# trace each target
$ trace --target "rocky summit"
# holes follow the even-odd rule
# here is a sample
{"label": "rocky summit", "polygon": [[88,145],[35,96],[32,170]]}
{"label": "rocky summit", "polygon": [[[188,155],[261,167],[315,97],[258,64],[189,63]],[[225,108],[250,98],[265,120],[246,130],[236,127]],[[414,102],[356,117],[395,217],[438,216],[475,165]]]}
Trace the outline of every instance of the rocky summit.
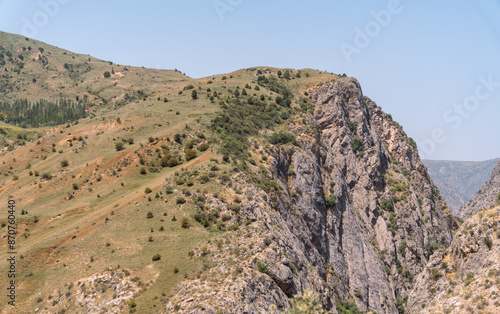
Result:
{"label": "rocky summit", "polygon": [[[227,243],[218,248],[215,242],[208,249],[212,255],[211,260],[218,265],[212,269],[210,278],[182,282],[182,288],[173,297],[167,306],[167,311],[173,310],[176,305],[188,312],[216,311],[223,308],[235,313],[254,313],[275,304],[280,308],[290,307],[289,297],[311,289],[320,292],[322,305],[327,309],[336,309],[335,304],[355,303],[361,310],[382,313],[397,313],[397,307],[403,308],[406,296],[413,285],[414,276],[423,270],[429,256],[437,249],[446,247],[452,242],[452,231],[457,225],[419,158],[413,142],[396,123],[373,102],[363,95],[358,81],[351,78],[341,78],[307,91],[308,97],[302,97],[301,102],[311,108],[310,114],[288,125],[288,130],[297,138],[297,143],[264,148],[267,161],[264,169],[251,167],[254,173],[264,170],[276,184],[273,190],[266,190],[247,182],[234,182],[232,186],[256,197],[240,210],[240,215],[254,222],[251,236],[234,237],[230,241],[252,249],[240,254],[232,267],[228,261],[234,259]],[[229,275],[243,267],[243,274],[235,278]]]}

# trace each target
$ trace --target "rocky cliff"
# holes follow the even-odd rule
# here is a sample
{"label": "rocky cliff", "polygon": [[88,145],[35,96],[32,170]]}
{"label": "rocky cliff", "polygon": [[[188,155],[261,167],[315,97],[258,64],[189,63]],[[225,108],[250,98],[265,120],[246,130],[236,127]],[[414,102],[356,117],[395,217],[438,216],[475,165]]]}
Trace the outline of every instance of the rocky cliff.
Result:
{"label": "rocky cliff", "polygon": [[474,214],[481,209],[483,209],[492,206],[496,202],[500,200],[500,163],[499,162],[491,174],[491,176],[485,184],[474,197],[460,208],[458,212],[459,216],[463,218]]}
{"label": "rocky cliff", "polygon": [[490,177],[493,170],[498,163],[500,159],[493,159],[491,160],[477,162],[455,161],[429,160],[422,160],[428,169],[429,174],[441,193],[450,209],[455,213],[459,209],[468,201],[473,198]]}
{"label": "rocky cliff", "polygon": [[[207,201],[205,211],[217,207],[227,215],[228,224],[238,221],[245,221],[245,228],[224,236],[194,251],[191,258],[204,260],[204,271],[197,279],[185,280],[170,297],[165,312],[214,313],[221,310],[236,313],[254,313],[267,309],[273,304],[280,308],[290,307],[289,297],[311,289],[320,293],[320,301],[326,309],[335,310],[339,304],[355,303],[360,310],[394,314],[403,309],[408,291],[412,288],[414,276],[423,270],[430,255],[437,249],[446,247],[452,242],[452,230],[458,226],[430,178],[418,155],[414,141],[406,136],[402,128],[362,93],[361,87],[355,79],[340,77],[331,82],[303,92],[309,97],[296,97],[292,107],[303,112],[280,131],[289,139],[292,133],[296,140],[287,140],[273,144],[257,139],[252,139],[252,159],[241,168],[248,169],[234,175],[226,187],[238,197],[238,206],[224,204],[215,199]],[[247,198],[242,203],[238,195],[243,195]],[[264,135],[273,132],[263,130]]]}
{"label": "rocky cliff", "polygon": [[499,207],[479,211],[465,222],[455,236],[451,246],[434,254],[423,272],[417,277],[415,287],[410,294],[408,302],[408,313],[498,313],[500,309],[500,252]]}

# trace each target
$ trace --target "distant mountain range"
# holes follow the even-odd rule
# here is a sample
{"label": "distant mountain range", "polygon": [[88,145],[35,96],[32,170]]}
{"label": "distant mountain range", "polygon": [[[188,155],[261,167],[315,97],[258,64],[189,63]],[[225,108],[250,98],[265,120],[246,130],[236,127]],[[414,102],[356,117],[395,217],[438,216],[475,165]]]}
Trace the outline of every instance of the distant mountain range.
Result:
{"label": "distant mountain range", "polygon": [[423,160],[433,181],[439,189],[449,208],[455,213],[468,201],[472,199],[483,186],[489,178],[494,168],[499,163],[500,159],[494,159],[480,162],[454,161],[430,160]]}
{"label": "distant mountain range", "polygon": [[486,183],[479,191],[475,196],[460,208],[457,215],[463,218],[473,215],[478,211],[482,209],[487,208],[499,201],[500,193],[500,161],[493,171],[490,177]]}

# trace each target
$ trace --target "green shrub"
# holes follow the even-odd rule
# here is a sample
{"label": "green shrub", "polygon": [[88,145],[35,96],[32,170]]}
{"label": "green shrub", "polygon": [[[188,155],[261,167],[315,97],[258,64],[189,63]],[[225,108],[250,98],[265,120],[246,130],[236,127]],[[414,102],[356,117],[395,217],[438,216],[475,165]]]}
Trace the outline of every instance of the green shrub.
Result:
{"label": "green shrub", "polygon": [[291,76],[290,78],[290,74],[289,70],[285,70],[284,75],[283,73],[283,78],[287,80],[290,80]]}
{"label": "green shrub", "polygon": [[185,229],[186,229],[190,227],[190,225],[189,221],[187,217],[183,217],[181,220],[181,227]]}
{"label": "green shrub", "polygon": [[356,130],[357,128],[355,123],[349,120],[348,123],[349,131],[350,129],[351,133],[356,134]]}
{"label": "green shrub", "polygon": [[185,148],[185,157],[187,161],[194,159],[196,156],[196,151],[192,149],[187,148],[186,150]]}
{"label": "green shrub", "polygon": [[294,135],[290,133],[278,132],[276,132],[274,133],[268,137],[268,141],[272,144],[275,145],[279,145],[291,143],[298,146],[298,142],[296,140]]}
{"label": "green shrub", "polygon": [[362,297],[361,291],[357,290],[354,291],[354,296],[359,299],[363,298]]}
{"label": "green shrub", "polygon": [[143,175],[147,174],[147,171],[145,167],[141,167],[139,170],[140,174]]}
{"label": "green shrub", "polygon": [[417,149],[417,144],[413,138],[409,137],[408,137],[407,141],[410,146],[415,149]]}
{"label": "green shrub", "polygon": [[397,217],[391,212],[389,216],[389,223],[387,223],[387,229],[393,234],[391,235],[395,235],[396,231],[400,228],[397,222]]}
{"label": "green shrub", "polygon": [[[358,308],[355,303],[349,303],[347,302],[342,304],[336,301],[335,303],[336,305],[336,309],[339,314],[364,314]],[[307,75],[309,73],[306,73],[306,77]]]}
{"label": "green shrub", "polygon": [[329,195],[326,199],[325,197],[325,205],[330,208],[335,206],[336,204],[336,198],[334,194]]}
{"label": "green shrub", "polygon": [[408,295],[407,295],[402,298],[398,296],[396,300],[396,304],[398,311],[399,314],[403,314],[405,313],[405,309],[404,306],[407,302],[408,298]]}
{"label": "green shrub", "polygon": [[161,259],[161,255],[160,254],[156,254],[152,257],[152,261],[157,261]]}
{"label": "green shrub", "polygon": [[437,280],[443,276],[443,275],[439,270],[437,267],[433,267],[431,270],[431,276],[433,280]]}
{"label": "green shrub", "polygon": [[385,210],[390,211],[390,212],[393,211],[393,204],[390,200],[386,199],[382,199],[380,203],[380,207]]}
{"label": "green shrub", "polygon": [[152,211],[148,212],[146,218],[148,219],[152,219],[154,216],[152,212],[150,212]]}
{"label": "green shrub", "polygon": [[404,258],[406,254],[406,250],[407,244],[405,240],[403,240],[399,246],[398,249],[399,252]]}
{"label": "green shrub", "polygon": [[237,223],[234,224],[228,227],[228,231],[233,231],[238,229],[239,228],[239,224]]}
{"label": "green shrub", "polygon": [[105,79],[106,78],[109,78],[111,75],[109,71],[105,71],[103,75]]}
{"label": "green shrub", "polygon": [[67,167],[69,164],[68,160],[64,159],[66,160],[62,160],[60,163],[62,168],[63,167]]}
{"label": "green shrub", "polygon": [[168,166],[168,160],[170,159],[170,155],[167,155],[163,156],[160,160],[160,166],[163,167],[163,168]]}
{"label": "green shrub", "polygon": [[169,159],[168,157],[166,164],[167,162],[167,166],[172,167],[174,167],[178,165],[178,160],[176,158],[170,157]]}
{"label": "green shrub", "polygon": [[227,209],[235,213],[239,213],[240,209],[240,206],[236,204],[228,204],[227,207]]}
{"label": "green shrub", "polygon": [[152,189],[148,187],[145,188],[145,193],[147,194],[152,193]]}
{"label": "green shrub", "polygon": [[209,145],[207,143],[203,143],[199,145],[198,144],[198,149],[200,152],[205,151],[209,148]]}
{"label": "green shrub", "polygon": [[122,142],[117,142],[115,145],[115,147],[116,151],[120,151],[124,149],[124,143]]}
{"label": "green shrub", "polygon": [[483,239],[484,244],[490,249],[492,248],[493,242],[491,238],[487,236],[486,235]]}
{"label": "green shrub", "polygon": [[474,279],[474,273],[472,272],[468,272],[466,275],[466,277],[464,281],[465,286],[467,286],[472,283],[472,282]]}
{"label": "green shrub", "polygon": [[186,199],[185,198],[180,196],[181,197],[177,197],[176,199],[176,203],[178,204],[182,204],[186,203]]}
{"label": "green shrub", "polygon": [[257,270],[261,272],[262,273],[268,274],[268,269],[267,265],[259,261],[257,263]]}
{"label": "green shrub", "polygon": [[363,141],[362,139],[358,137],[354,137],[351,143],[351,147],[354,153],[361,152],[364,150],[364,146]]}
{"label": "green shrub", "polygon": [[264,244],[267,246],[269,246],[272,242],[272,240],[268,237],[267,236],[264,240]]}

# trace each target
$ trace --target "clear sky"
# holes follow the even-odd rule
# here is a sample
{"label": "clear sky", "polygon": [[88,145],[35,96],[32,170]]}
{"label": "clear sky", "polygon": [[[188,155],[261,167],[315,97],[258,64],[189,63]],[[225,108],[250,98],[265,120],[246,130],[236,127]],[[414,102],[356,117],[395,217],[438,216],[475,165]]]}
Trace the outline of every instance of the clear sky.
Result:
{"label": "clear sky", "polygon": [[351,1],[329,0],[306,1],[290,0],[245,0],[137,1],[123,0],[87,1],[65,0],[0,0],[0,30],[27,36],[79,53],[84,53],[120,64],[169,69],[176,68],[195,78],[228,72],[252,66],[267,66],[297,68],[312,68],[356,77],[362,84],[363,92],[394,117],[418,143],[421,156],[428,159],[482,160],[500,157],[500,0],[447,0],[433,1],[415,0]]}

